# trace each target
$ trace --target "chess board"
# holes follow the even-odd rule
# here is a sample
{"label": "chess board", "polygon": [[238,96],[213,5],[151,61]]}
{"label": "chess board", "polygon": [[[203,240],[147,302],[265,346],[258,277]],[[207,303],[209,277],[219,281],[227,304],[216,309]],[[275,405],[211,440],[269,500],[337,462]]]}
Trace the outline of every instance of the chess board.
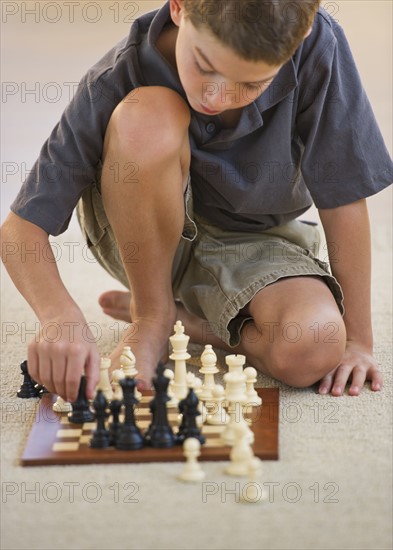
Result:
{"label": "chess board", "polygon": [[[90,448],[89,443],[96,423],[74,424],[70,423],[66,413],[56,413],[51,408],[57,397],[52,394],[45,394],[40,401],[36,416],[21,461],[22,466],[105,463],[156,462],[184,461],[181,445],[165,449],[159,449],[148,446],[138,450],[129,451],[119,450],[113,447],[102,449]],[[249,406],[245,409],[245,416],[254,434],[255,441],[252,446],[255,455],[266,460],[278,460],[278,432],[279,390],[275,388],[256,388],[263,401],[262,405],[253,407]],[[206,438],[206,442],[201,448],[200,460],[228,460],[231,447],[221,444],[220,435],[225,426],[216,426],[204,424],[201,432]],[[136,422],[143,434],[151,422],[149,404],[153,393],[146,391],[135,409]],[[179,422],[179,415],[176,408],[168,408],[168,419],[175,433]]]}

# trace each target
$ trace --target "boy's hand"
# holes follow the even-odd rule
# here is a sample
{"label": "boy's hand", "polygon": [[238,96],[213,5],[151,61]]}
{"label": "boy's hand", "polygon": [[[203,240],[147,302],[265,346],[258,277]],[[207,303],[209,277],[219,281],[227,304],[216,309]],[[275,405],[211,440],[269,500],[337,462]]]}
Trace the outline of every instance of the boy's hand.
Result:
{"label": "boy's hand", "polygon": [[383,380],[382,374],[379,370],[376,362],[372,355],[372,352],[365,346],[357,342],[351,341],[347,341],[346,350],[341,363],[337,368],[322,379],[319,386],[319,394],[328,394],[330,391],[333,396],[339,396],[343,395],[345,387],[351,377],[351,384],[348,391],[349,395],[354,396],[358,396],[363,387],[366,380],[371,381],[371,388],[374,392],[382,390]]}
{"label": "boy's hand", "polygon": [[33,379],[44,386],[51,392],[58,394],[67,401],[72,402],[76,400],[82,374],[86,374],[87,382],[87,398],[92,400],[94,391],[99,379],[99,367],[100,357],[93,337],[83,316],[72,311],[70,315],[66,313],[54,319],[46,320],[39,332],[28,347],[28,370]]}

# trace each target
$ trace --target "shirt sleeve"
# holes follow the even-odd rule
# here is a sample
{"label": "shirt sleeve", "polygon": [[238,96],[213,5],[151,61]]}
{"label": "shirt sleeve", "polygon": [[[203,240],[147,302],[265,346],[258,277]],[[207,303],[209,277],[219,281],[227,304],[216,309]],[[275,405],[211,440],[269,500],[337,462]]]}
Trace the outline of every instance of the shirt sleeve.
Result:
{"label": "shirt sleeve", "polygon": [[367,96],[364,90],[347,41],[341,27],[331,20],[327,21],[326,16],[318,15],[324,20],[322,24],[331,26],[330,39],[319,57],[311,62],[305,63],[299,73],[302,84],[296,123],[298,134],[304,146],[301,168],[303,178],[317,208],[332,208],[347,204],[374,194],[391,184],[393,177],[393,166]]}
{"label": "shirt sleeve", "polygon": [[121,74],[122,68],[114,75],[111,60],[116,53],[114,49],[87,73],[80,83],[73,98],[42,148],[39,156],[32,170],[22,186],[11,208],[14,213],[44,229],[48,234],[59,235],[67,229],[73,211],[85,188],[95,182],[99,176],[104,136],[111,114],[116,106],[131,88],[122,89],[114,84],[119,76],[126,82],[130,81]]}

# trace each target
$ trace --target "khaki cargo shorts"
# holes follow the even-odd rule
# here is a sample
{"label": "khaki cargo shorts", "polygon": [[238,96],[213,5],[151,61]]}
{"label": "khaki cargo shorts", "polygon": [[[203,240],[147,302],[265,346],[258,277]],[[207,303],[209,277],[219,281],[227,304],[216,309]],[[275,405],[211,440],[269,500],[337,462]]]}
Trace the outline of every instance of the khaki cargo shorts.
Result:
{"label": "khaki cargo shorts", "polygon": [[[282,278],[297,276],[321,276],[332,292],[340,311],[344,312],[342,291],[336,279],[330,274],[328,264],[318,259],[320,237],[317,227],[296,220],[284,225],[260,232],[242,232],[222,230],[194,214],[192,206],[192,190],[189,182],[185,195],[185,205],[186,213],[183,234],[178,247],[173,265],[172,278],[174,297],[182,302],[188,310],[208,322],[209,330],[232,347],[239,343],[241,327],[249,318],[238,314],[248,304],[258,291]],[[104,269],[128,288],[129,284],[113,232],[105,213],[99,189],[94,185],[85,191],[77,207],[77,216],[91,252]],[[125,262],[138,262],[138,251],[137,243],[129,243],[125,255]]]}

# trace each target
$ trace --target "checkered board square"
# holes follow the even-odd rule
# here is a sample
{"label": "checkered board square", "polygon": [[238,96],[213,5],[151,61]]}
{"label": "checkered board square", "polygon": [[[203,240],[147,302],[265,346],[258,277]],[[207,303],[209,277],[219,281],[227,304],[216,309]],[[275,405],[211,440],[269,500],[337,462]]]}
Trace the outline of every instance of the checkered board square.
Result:
{"label": "checkered board square", "polygon": [[[112,447],[105,449],[94,449],[90,447],[90,439],[96,426],[94,422],[86,423],[82,425],[69,423],[67,413],[56,413],[51,408],[57,396],[45,394],[39,404],[36,417],[21,462],[23,466],[36,465],[147,462],[183,461],[182,446],[176,446],[169,449],[157,449],[147,446],[137,451],[123,451]],[[263,459],[273,460],[278,459],[278,410],[279,390],[274,388],[258,388],[258,393],[263,399],[263,405],[248,408],[246,416],[255,438],[253,448],[255,455]],[[225,427],[203,424],[202,431],[207,441],[201,448],[200,460],[229,460],[230,447],[221,444],[220,434]],[[142,399],[135,409],[136,423],[143,433],[151,423],[149,404],[152,397],[151,392],[144,392]],[[176,408],[168,408],[168,418],[175,434],[179,423],[179,414]]]}

